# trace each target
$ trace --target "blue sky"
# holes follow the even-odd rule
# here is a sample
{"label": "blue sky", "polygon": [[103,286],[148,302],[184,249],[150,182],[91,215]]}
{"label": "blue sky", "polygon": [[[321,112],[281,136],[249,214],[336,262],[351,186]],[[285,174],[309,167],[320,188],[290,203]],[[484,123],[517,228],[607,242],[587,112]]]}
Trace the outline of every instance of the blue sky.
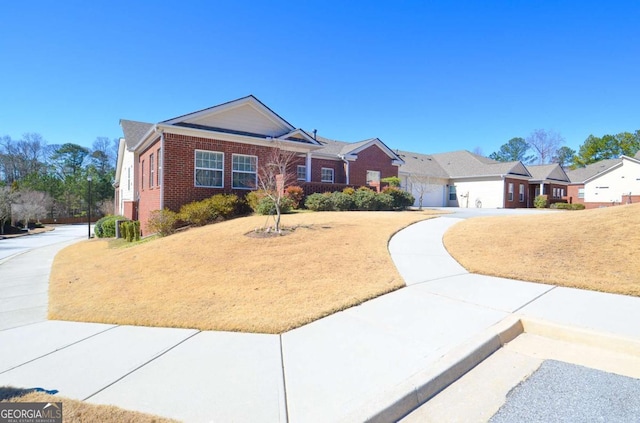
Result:
{"label": "blue sky", "polygon": [[51,144],[71,142],[89,146],[97,136],[120,137],[119,118],[156,122],[253,94],[292,124],[336,140],[355,141],[377,136],[392,148],[428,153],[467,149],[490,154],[514,136],[525,137],[537,128],[556,131],[565,138],[567,146],[576,149],[590,135],[640,130],[640,3],[636,1],[350,1],[175,1],[54,1],[6,1],[0,8],[0,134],[18,138],[25,132],[38,132]]}

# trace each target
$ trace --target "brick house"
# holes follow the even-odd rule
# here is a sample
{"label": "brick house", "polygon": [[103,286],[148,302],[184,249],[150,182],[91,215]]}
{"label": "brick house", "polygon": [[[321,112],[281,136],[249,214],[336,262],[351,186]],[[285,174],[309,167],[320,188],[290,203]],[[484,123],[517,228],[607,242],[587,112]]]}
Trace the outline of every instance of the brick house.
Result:
{"label": "brick house", "polygon": [[568,202],[584,204],[587,209],[623,204],[627,204],[640,202],[640,151],[633,157],[625,156],[615,159],[605,159],[571,171],[567,173],[570,180],[567,197]]}
{"label": "brick house", "polygon": [[241,195],[256,188],[259,167],[275,148],[297,155],[293,164],[299,185],[303,186],[306,192],[338,190],[347,185],[369,185],[378,188],[381,179],[397,175],[402,160],[380,140],[375,138],[355,143],[349,143],[318,137],[293,126],[266,106],[252,95],[236,100],[154,124],[125,120],[120,121],[124,136],[120,141],[115,183],[114,182],[116,212],[132,219],[140,220],[143,234],[149,234],[148,221],[151,211],[167,208],[176,211],[184,204],[207,198],[218,193],[235,193]]}

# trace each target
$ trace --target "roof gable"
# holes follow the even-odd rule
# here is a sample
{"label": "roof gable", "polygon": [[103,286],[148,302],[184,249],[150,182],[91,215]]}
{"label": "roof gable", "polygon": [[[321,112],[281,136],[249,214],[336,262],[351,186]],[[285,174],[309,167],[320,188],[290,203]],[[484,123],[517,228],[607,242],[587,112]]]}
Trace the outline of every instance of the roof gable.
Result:
{"label": "roof gable", "polygon": [[185,115],[164,121],[164,124],[214,130],[239,134],[278,138],[295,130],[295,128],[252,95]]}
{"label": "roof gable", "polygon": [[587,180],[592,178],[599,174],[607,171],[613,167],[620,164],[622,160],[620,159],[606,159],[590,164],[582,168],[578,168],[574,170],[567,172],[567,176],[568,176],[571,183],[583,183]]}
{"label": "roof gable", "polygon": [[552,180],[556,181],[569,182],[569,178],[562,168],[557,162],[552,164],[542,165],[530,165],[526,166],[532,176],[532,180],[537,181]]}
{"label": "roof gable", "polygon": [[402,162],[402,159],[392,150],[388,147],[378,138],[373,138],[371,139],[365,140],[357,143],[347,144],[342,148],[340,153],[345,156],[349,155],[353,155],[357,156],[358,153],[371,147],[375,145],[394,161]]}

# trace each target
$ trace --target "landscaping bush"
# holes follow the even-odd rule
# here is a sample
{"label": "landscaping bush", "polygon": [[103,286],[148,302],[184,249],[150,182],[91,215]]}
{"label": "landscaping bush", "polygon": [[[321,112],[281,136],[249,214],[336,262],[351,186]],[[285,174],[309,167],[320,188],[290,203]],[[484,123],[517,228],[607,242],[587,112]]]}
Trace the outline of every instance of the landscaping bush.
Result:
{"label": "landscaping bush", "polygon": [[391,196],[393,200],[392,203],[392,208],[395,210],[403,210],[410,206],[414,204],[415,200],[414,196],[410,193],[395,187],[385,187],[382,192]]}
{"label": "landscaping bush", "polygon": [[237,196],[233,194],[217,194],[204,200],[191,202],[182,206],[179,213],[179,219],[187,223],[197,226],[201,226],[212,223],[219,219],[226,219],[238,214],[240,202]]}
{"label": "landscaping bush", "polygon": [[393,176],[391,177],[389,177],[381,179],[381,182],[386,183],[391,187],[400,187],[401,183],[401,181],[399,177]]}
{"label": "landscaping bush", "polygon": [[257,213],[258,204],[261,198],[265,196],[264,192],[260,191],[252,191],[248,193],[247,193],[245,197],[245,200],[250,209]]}
{"label": "landscaping bush", "polygon": [[161,236],[167,236],[175,232],[176,227],[178,219],[178,214],[166,208],[162,210],[155,210],[150,213],[150,218],[148,222],[148,226],[151,232],[152,233],[156,233]]}
{"label": "landscaping bush", "polygon": [[580,204],[578,203],[574,204],[564,203],[555,203],[550,206],[550,208],[554,209],[573,210],[584,210],[585,208],[584,204]]}
{"label": "landscaping bush", "polygon": [[[262,215],[276,215],[276,210],[275,203],[273,199],[265,195],[258,202],[256,207],[255,212]],[[280,213],[287,213],[291,210],[292,206],[292,201],[287,197],[283,197],[280,201]]]}
{"label": "landscaping bush", "polygon": [[100,238],[104,238],[115,237],[115,220],[127,220],[127,218],[123,216],[114,215],[110,215],[102,218],[97,221],[94,227],[94,232],[96,236]]}
{"label": "landscaping bush", "polygon": [[331,193],[315,193],[308,196],[305,201],[305,207],[310,210],[315,211],[329,211],[334,209]]}
{"label": "landscaping bush", "polygon": [[378,210],[378,203],[376,199],[376,193],[372,190],[365,187],[361,187],[356,190],[353,196],[355,204],[357,210]]}
{"label": "landscaping bush", "polygon": [[538,195],[540,196],[536,196],[534,200],[534,207],[537,208],[546,208],[547,204],[547,196],[545,195]]}
{"label": "landscaping bush", "polygon": [[355,209],[355,202],[353,196],[340,191],[336,191],[331,194],[331,201],[333,205],[333,209],[337,211],[347,211]]}
{"label": "landscaping bush", "polygon": [[346,187],[341,191],[344,193],[351,196],[355,193],[355,189],[351,187]]}
{"label": "landscaping bush", "polygon": [[376,193],[375,196],[374,210],[378,210],[382,211],[387,210],[394,210],[394,198],[390,195],[386,193]]}
{"label": "landscaping bush", "polygon": [[287,198],[291,201],[291,207],[294,209],[298,209],[304,197],[304,190],[298,186],[293,185],[285,188],[285,194]]}

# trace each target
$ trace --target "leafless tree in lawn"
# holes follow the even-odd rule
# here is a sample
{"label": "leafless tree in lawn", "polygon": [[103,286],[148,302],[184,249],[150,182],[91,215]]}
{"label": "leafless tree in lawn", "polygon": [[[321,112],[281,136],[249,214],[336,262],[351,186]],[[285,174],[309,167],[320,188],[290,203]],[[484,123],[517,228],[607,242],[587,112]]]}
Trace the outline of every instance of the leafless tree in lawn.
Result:
{"label": "leafless tree in lawn", "polygon": [[554,155],[560,146],[564,143],[564,139],[560,134],[553,131],[541,129],[536,129],[527,137],[526,141],[536,153],[538,157],[538,164],[550,164]]}
{"label": "leafless tree in lawn", "polygon": [[415,193],[418,198],[419,209],[422,210],[423,204],[423,198],[426,194],[430,193],[433,189],[431,177],[427,175],[411,175],[408,179],[408,185],[407,190],[410,192]]}
{"label": "leafless tree in lawn", "polygon": [[296,175],[291,169],[296,158],[297,153],[290,151],[284,150],[280,145],[276,145],[271,151],[269,155],[259,164],[258,173],[258,187],[273,203],[275,208],[274,225],[275,232],[281,233],[281,211],[282,205],[285,200],[285,188],[296,180]]}
{"label": "leafless tree in lawn", "polygon": [[10,187],[6,186],[4,187],[0,187],[0,234],[4,234],[4,227],[5,223],[11,216],[11,207],[13,202],[15,198],[15,194]]}
{"label": "leafless tree in lawn", "polygon": [[47,193],[38,191],[24,190],[18,193],[17,199],[12,208],[12,218],[23,221],[26,228],[30,220],[37,220],[46,215],[48,209],[51,205],[52,201],[51,197]]}

